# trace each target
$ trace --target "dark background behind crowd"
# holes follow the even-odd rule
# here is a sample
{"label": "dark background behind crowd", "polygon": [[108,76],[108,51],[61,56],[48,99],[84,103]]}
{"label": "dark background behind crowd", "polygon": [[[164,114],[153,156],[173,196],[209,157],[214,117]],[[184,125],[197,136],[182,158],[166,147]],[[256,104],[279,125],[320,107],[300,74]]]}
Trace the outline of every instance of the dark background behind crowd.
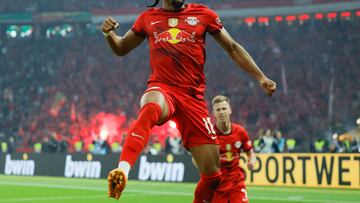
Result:
{"label": "dark background behind crowd", "polygon": [[[229,95],[233,109],[232,120],[242,124],[246,127],[259,152],[309,151],[358,152],[359,144],[356,139],[345,141],[333,136],[336,133],[340,134],[356,127],[355,121],[360,115],[360,56],[360,16],[348,19],[318,20],[312,19],[305,22],[272,22],[268,25],[256,23],[250,26],[235,18],[226,18],[222,19],[226,28],[236,40],[248,50],[258,64],[278,85],[278,90],[271,98],[267,98],[255,80],[239,69],[218,45],[208,35],[206,72],[207,79],[207,101],[218,94]],[[119,151],[128,126],[137,113],[139,99],[146,87],[146,82],[149,76],[148,47],[146,43],[124,58],[113,56],[100,31],[73,30],[79,33],[68,37],[37,38],[33,37],[17,39],[8,38],[2,31],[0,43],[0,141],[6,142],[8,151],[20,151],[39,150],[36,144],[42,143],[40,151],[51,152],[82,151],[95,151],[102,155],[114,149]],[[182,153],[177,133],[169,123],[162,128],[155,128],[147,152],[155,154],[163,152]],[[80,4],[81,1],[67,0],[68,4],[52,8],[43,6],[40,0],[35,4],[21,8],[30,11],[57,10],[74,11],[82,9],[102,8],[102,4],[109,5],[106,0],[97,1],[87,4]],[[4,1],[0,1],[0,11],[25,11]],[[133,1],[110,1],[118,7]],[[132,25],[126,24],[121,26],[119,33],[124,33]],[[296,147],[292,148],[289,140],[295,141]],[[316,144],[321,139],[322,144]]]}

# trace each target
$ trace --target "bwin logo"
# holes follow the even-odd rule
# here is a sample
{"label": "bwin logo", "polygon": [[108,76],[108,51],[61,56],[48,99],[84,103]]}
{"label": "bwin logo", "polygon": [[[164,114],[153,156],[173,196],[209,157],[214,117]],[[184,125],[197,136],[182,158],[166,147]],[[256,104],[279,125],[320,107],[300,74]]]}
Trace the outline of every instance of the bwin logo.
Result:
{"label": "bwin logo", "polygon": [[33,176],[35,171],[35,164],[34,160],[27,160],[28,158],[27,154],[24,154],[23,156],[23,160],[13,160],[11,159],[11,155],[6,155],[5,166],[5,168],[4,173],[7,175],[18,175],[29,176]]}
{"label": "bwin logo", "polygon": [[182,182],[184,178],[185,167],[183,163],[179,162],[172,163],[173,161],[173,157],[172,155],[168,155],[167,160],[169,162],[147,162],[147,157],[145,156],[141,156],[140,161],[139,172],[138,176],[139,180],[165,181],[172,182]]}
{"label": "bwin logo", "polygon": [[101,163],[98,161],[91,161],[92,159],[92,155],[88,153],[87,160],[89,161],[72,161],[72,156],[70,155],[66,155],[65,171],[64,173],[65,177],[86,178],[100,178],[101,172]]}

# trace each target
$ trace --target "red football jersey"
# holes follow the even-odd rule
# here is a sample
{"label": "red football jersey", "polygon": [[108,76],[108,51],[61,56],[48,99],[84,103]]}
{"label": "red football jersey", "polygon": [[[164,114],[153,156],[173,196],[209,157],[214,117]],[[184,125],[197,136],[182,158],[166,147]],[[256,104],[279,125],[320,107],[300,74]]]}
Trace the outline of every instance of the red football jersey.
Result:
{"label": "red football jersey", "polygon": [[205,39],[206,33],[214,34],[220,32],[222,25],[218,15],[212,10],[203,5],[197,4],[186,4],[182,10],[176,12],[163,9],[164,8],[151,8],[143,12],[138,18],[131,29],[136,33],[148,39],[150,51],[150,64],[152,72],[148,82],[149,84],[158,82],[185,88],[196,94],[203,94],[205,87],[204,65],[206,57],[205,48]]}
{"label": "red football jersey", "polygon": [[252,143],[245,128],[238,124],[233,124],[232,122],[231,127],[231,132],[228,134],[222,134],[215,125],[215,130],[217,134],[220,147],[220,162],[221,170],[222,174],[227,176],[236,177],[238,182],[240,177],[240,181],[244,180],[244,174],[243,170],[239,167],[239,161],[241,149],[242,149],[246,152],[252,149]]}

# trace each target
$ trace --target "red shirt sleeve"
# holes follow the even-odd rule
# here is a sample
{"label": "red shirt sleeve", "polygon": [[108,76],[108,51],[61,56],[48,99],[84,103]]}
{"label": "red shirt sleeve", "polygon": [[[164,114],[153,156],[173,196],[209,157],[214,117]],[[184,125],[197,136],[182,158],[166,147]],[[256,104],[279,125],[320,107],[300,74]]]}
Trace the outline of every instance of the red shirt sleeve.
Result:
{"label": "red shirt sleeve", "polygon": [[246,152],[252,149],[253,148],[252,141],[251,141],[247,132],[245,129],[242,129],[241,138],[241,142],[243,143],[242,146],[243,150]]}
{"label": "red shirt sleeve", "polygon": [[217,13],[214,11],[208,8],[207,7],[206,12],[208,17],[207,28],[207,32],[211,34],[215,34],[220,32],[223,27],[223,26],[219,17]]}
{"label": "red shirt sleeve", "polygon": [[145,29],[145,25],[144,21],[145,17],[145,12],[144,12],[140,14],[135,22],[131,28],[132,31],[141,36],[145,38],[147,37],[147,35]]}

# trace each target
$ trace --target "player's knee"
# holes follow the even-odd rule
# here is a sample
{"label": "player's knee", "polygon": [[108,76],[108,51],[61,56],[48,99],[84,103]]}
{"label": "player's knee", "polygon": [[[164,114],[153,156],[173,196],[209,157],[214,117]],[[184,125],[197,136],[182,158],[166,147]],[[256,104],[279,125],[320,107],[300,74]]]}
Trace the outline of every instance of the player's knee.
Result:
{"label": "player's knee", "polygon": [[146,92],[142,97],[140,102],[140,106],[142,107],[148,103],[156,103],[161,107],[163,108],[166,104],[165,96],[160,92],[158,91],[148,91],[150,92]]}
{"label": "player's knee", "polygon": [[167,115],[168,111],[168,108],[165,96],[161,93],[157,91],[150,91],[152,92],[148,92],[143,95],[140,102],[140,107],[142,108],[148,104],[150,103],[154,103],[158,105],[160,107],[161,113],[159,116],[161,117],[163,115]]}
{"label": "player's knee", "polygon": [[214,194],[215,190],[220,182],[221,178],[221,173],[222,172],[218,171],[212,174],[201,174],[200,177],[200,181],[199,181],[196,189],[194,195],[195,193],[195,199],[206,200],[211,200]]}

